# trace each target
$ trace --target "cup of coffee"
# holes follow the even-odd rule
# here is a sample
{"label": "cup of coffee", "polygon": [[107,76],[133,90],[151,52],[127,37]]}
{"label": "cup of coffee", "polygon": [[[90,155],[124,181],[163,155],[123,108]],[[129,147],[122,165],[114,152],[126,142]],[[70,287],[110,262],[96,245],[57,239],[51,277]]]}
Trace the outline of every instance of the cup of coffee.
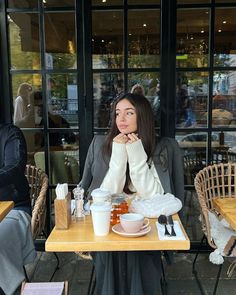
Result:
{"label": "cup of coffee", "polygon": [[95,189],[91,192],[92,200],[93,198],[93,203],[104,202],[111,202],[111,195],[110,191],[104,189],[98,188],[96,189]]}
{"label": "cup of coffee", "polygon": [[111,204],[110,204],[107,202],[99,202],[97,203],[93,203],[90,208],[92,216],[92,218],[94,233],[97,236],[104,236],[108,234],[109,232],[110,225],[111,209]]}
{"label": "cup of coffee", "polygon": [[143,214],[133,213],[125,213],[127,214],[122,214],[120,217],[120,223],[125,232],[130,233],[135,233],[145,228],[149,225],[149,220],[142,215]]}

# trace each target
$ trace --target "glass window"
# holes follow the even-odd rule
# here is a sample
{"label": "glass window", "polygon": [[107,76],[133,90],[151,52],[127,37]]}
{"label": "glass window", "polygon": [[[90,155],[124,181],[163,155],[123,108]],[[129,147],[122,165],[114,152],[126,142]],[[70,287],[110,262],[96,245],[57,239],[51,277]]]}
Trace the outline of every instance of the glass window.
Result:
{"label": "glass window", "polygon": [[224,9],[216,9],[215,20],[215,45],[214,66],[236,66],[236,21],[235,16],[236,12],[236,8],[226,8]]}
{"label": "glass window", "polygon": [[108,0],[110,1],[106,0],[92,0],[92,5],[101,6],[119,5],[123,5],[123,2],[125,1],[121,0]]}
{"label": "glass window", "polygon": [[8,17],[9,39],[10,53],[11,69],[34,69],[36,70],[40,68],[39,40],[39,25],[38,14],[28,13],[10,13]]}
{"label": "glass window", "polygon": [[16,0],[8,0],[8,7],[11,8],[37,8],[38,6],[38,0],[26,0],[22,1]]}
{"label": "glass window", "polygon": [[124,78],[123,74],[119,73],[101,73],[97,74],[94,74],[93,77],[94,99],[94,126],[100,128],[108,127],[110,120],[111,105],[113,101],[117,96],[122,94],[124,90]]}
{"label": "glass window", "polygon": [[74,7],[75,5],[75,0],[59,0],[61,1],[55,0],[43,0],[43,4],[45,8],[49,8],[64,7]]}
{"label": "glass window", "polygon": [[208,76],[208,72],[186,72],[177,74],[176,101],[176,126],[185,128],[188,127],[194,128],[207,126],[207,118],[208,96],[208,89],[209,85]]}
{"label": "glass window", "polygon": [[207,67],[209,62],[208,56],[209,42],[209,9],[181,9],[177,11],[177,28],[176,51],[176,63],[177,67]]}
{"label": "glass window", "polygon": [[143,95],[147,97],[150,102],[152,106],[155,118],[156,127],[160,127],[160,77],[160,73],[154,72],[139,72],[133,73],[133,72],[128,74],[128,91],[132,93],[135,87],[135,86],[140,85],[139,89],[143,89]]}
{"label": "glass window", "polygon": [[235,127],[236,123],[236,86],[235,82],[236,76],[236,71],[222,71],[220,72],[214,72],[213,83],[213,90],[212,113],[212,123],[214,127],[223,126],[228,126]]}
{"label": "glass window", "polygon": [[52,74],[47,76],[47,93],[46,91],[47,98],[48,112],[49,128],[78,128],[78,97],[77,78],[77,74]]}
{"label": "glass window", "polygon": [[210,0],[177,0],[177,3],[180,4],[196,4],[209,3],[212,1]]}
{"label": "glass window", "polygon": [[75,69],[76,67],[76,51],[75,26],[75,13],[68,12],[58,13],[45,13],[45,40],[46,50],[45,61],[47,69],[60,69],[64,68]]}
{"label": "glass window", "polygon": [[138,4],[146,4],[144,5],[149,4],[160,4],[160,0],[145,0],[147,1],[143,0],[128,0],[128,4],[135,4],[133,5]]}
{"label": "glass window", "polygon": [[140,11],[136,10],[133,10],[128,12],[128,50],[129,52],[128,65],[130,68],[159,67],[160,65],[160,10],[144,10]]}
{"label": "glass window", "polygon": [[93,69],[109,68],[122,68],[124,63],[123,56],[123,12],[119,11],[97,11],[93,12],[92,19],[92,43],[93,65]]}

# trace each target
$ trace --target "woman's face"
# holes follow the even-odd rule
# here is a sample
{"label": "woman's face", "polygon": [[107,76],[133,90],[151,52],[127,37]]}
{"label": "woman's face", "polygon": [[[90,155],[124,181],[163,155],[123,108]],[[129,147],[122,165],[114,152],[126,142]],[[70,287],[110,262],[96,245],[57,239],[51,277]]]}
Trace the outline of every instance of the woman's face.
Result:
{"label": "woman's face", "polygon": [[137,130],[137,116],[135,107],[126,99],[123,99],[117,103],[116,108],[116,123],[117,127],[120,132],[121,133],[126,134],[135,133]]}

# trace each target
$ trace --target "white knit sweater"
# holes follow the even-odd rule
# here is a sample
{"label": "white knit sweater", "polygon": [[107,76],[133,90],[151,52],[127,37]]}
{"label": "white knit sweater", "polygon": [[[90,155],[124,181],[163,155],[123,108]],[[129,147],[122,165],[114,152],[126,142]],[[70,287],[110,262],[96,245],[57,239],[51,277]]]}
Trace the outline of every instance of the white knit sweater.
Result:
{"label": "white knit sweater", "polygon": [[124,187],[126,176],[126,169],[127,161],[129,164],[130,176],[132,184],[132,190],[134,189],[138,195],[142,198],[149,198],[158,193],[163,194],[164,192],[158,174],[152,161],[150,168],[147,162],[147,156],[142,144],[141,139],[131,144],[122,144],[113,142],[112,147],[112,153],[109,165],[108,171],[100,187],[106,189],[113,193],[122,193]]}

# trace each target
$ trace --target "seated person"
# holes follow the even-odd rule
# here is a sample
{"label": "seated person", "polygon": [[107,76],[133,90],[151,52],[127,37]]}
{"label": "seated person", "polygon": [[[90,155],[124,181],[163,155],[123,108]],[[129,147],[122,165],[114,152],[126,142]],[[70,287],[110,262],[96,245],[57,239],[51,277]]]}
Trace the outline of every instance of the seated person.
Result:
{"label": "seated person", "polygon": [[[50,146],[59,146],[63,144],[64,143],[74,143],[76,140],[75,135],[72,133],[62,133],[56,132],[58,133],[52,132],[54,133],[50,133]],[[42,93],[39,91],[35,91],[34,94],[34,105],[36,109],[35,114],[35,122],[37,127],[39,127],[43,126],[44,122],[43,113],[43,106]],[[49,128],[70,128],[70,125],[65,118],[58,114],[54,114],[50,112],[48,112],[48,120]],[[43,136],[39,136],[36,140],[36,141],[42,148],[44,145]],[[38,141],[42,141],[39,144]]]}
{"label": "seated person", "polygon": [[0,222],[0,259],[1,263],[0,272],[0,294],[12,295],[17,288],[25,278],[23,266],[34,261],[36,254],[31,232],[31,205],[28,182],[24,174],[27,160],[27,151],[24,136],[19,128],[10,124],[0,124],[0,201],[14,201],[14,209],[10,211],[6,217]]}
{"label": "seated person", "polygon": [[[169,192],[182,199],[184,195],[183,170],[183,163],[181,153],[177,143],[174,139],[166,138],[156,138],[155,133],[153,112],[149,101],[142,95],[128,93],[114,101],[111,121],[111,127],[107,136],[95,136],[89,148],[86,160],[82,179],[80,184],[89,195],[93,189],[100,187],[110,191],[113,194],[125,193],[131,198],[135,196],[142,198],[148,198],[157,193]],[[95,266],[96,278],[96,294],[101,295],[119,295],[123,294],[134,295],[160,294],[161,262],[161,258],[160,251],[126,251],[122,252],[93,252],[92,254]]]}

